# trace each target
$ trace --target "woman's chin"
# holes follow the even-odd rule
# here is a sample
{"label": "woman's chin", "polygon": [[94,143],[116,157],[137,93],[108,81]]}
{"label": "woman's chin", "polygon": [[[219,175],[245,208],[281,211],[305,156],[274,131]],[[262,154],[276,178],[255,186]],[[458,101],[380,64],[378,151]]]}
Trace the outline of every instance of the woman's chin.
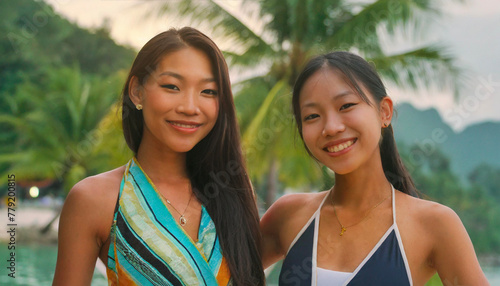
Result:
{"label": "woman's chin", "polygon": [[325,166],[328,167],[333,173],[334,171],[335,175],[347,175],[353,172],[356,169],[352,166],[340,166],[336,165],[338,166]]}

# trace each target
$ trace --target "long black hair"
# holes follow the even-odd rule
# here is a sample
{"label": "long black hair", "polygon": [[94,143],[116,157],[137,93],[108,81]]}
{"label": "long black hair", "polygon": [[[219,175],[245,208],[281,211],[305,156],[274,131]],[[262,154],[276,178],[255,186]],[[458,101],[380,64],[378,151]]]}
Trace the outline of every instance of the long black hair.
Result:
{"label": "long black hair", "polygon": [[[302,123],[300,115],[299,96],[302,88],[305,83],[315,72],[324,67],[330,68],[340,72],[344,77],[348,84],[350,84],[364,101],[371,105],[371,102],[360,86],[360,84],[367,89],[374,99],[378,106],[382,99],[387,96],[386,89],[374,67],[361,57],[348,52],[338,51],[317,56],[310,60],[299,75],[294,86],[292,102],[293,108],[293,112],[300,136],[303,141],[302,127]],[[398,152],[394,137],[392,125],[382,129],[382,139],[379,145],[383,169],[386,177],[391,184],[397,189],[413,196],[418,196],[414,183],[409,173],[405,167]],[[311,154],[306,145],[305,148]]]}
{"label": "long black hair", "polygon": [[134,75],[142,85],[154,70],[162,57],[169,53],[189,47],[195,48],[205,53],[209,57],[212,67],[212,71],[218,85],[219,108],[217,121],[208,135],[186,154],[187,171],[196,196],[205,206],[215,224],[223,253],[228,265],[234,285],[266,285],[261,259],[260,246],[261,237],[259,227],[259,217],[252,187],[247,174],[240,146],[239,131],[236,117],[227,64],[221,52],[212,40],[194,28],[185,27],[181,29],[171,29],[152,38],[139,52],[132,66],[122,93],[122,123],[125,139],[130,149],[136,154],[141,142],[144,122],[142,112],[136,109],[129,97],[129,84]]}

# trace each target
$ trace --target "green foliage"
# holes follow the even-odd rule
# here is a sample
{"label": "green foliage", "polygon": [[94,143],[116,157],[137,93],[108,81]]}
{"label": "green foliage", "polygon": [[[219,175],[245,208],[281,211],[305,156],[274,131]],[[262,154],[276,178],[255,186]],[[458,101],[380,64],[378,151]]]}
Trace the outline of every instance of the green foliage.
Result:
{"label": "green foliage", "polygon": [[10,144],[10,151],[0,155],[0,162],[9,164],[8,172],[13,173],[21,180],[29,180],[33,181],[47,179],[63,182],[63,187],[67,190],[77,182],[85,177],[98,171],[102,171],[99,165],[109,153],[119,150],[109,146],[107,152],[97,153],[93,150],[102,143],[107,132],[101,128],[103,119],[109,114],[110,108],[116,101],[124,74],[119,74],[105,78],[84,76],[77,67],[50,70],[42,84],[35,85],[29,82],[25,82],[17,87],[11,112],[0,114],[0,122],[11,126],[17,135],[15,144]]}
{"label": "green foliage", "polygon": [[491,197],[495,198],[496,202],[500,204],[500,168],[495,168],[487,164],[481,164],[474,169],[470,174],[468,178],[471,183],[476,186],[484,188]]}
{"label": "green foliage", "polygon": [[432,276],[430,280],[424,285],[428,286],[442,286],[443,284],[440,279],[438,274],[436,272],[436,274]]}
{"label": "green foliage", "polygon": [[469,175],[471,185],[464,185],[451,170],[449,159],[438,148],[418,161],[412,160],[411,151],[418,150],[418,146],[408,147],[401,145],[400,149],[404,161],[411,173],[419,191],[421,191],[425,199],[429,199],[445,205],[451,208],[458,214],[467,230],[477,253],[500,253],[500,222],[498,218],[500,214],[500,202],[494,198],[495,190],[500,189],[500,182],[497,177],[500,171],[486,165],[479,166]]}
{"label": "green foliage", "polygon": [[93,31],[83,29],[56,14],[51,6],[42,1],[25,0],[17,1],[0,1],[0,34],[5,35],[0,40],[0,54],[9,56],[0,56],[0,92],[13,92],[16,85],[26,80],[37,83],[41,82],[48,66],[70,66],[77,63],[81,68],[83,73],[93,73],[107,76],[120,69],[128,68],[135,54],[132,49],[116,45],[109,35],[108,28],[104,27],[98,28]]}
{"label": "green foliage", "polygon": [[0,40],[0,119],[2,126],[2,136],[0,140],[0,174],[15,173],[19,181],[51,181],[56,188],[62,187],[67,191],[72,185],[86,176],[104,171],[123,163],[125,156],[131,156],[123,142],[116,108],[111,109],[117,101],[125,75],[121,70],[129,67],[136,53],[132,49],[116,45],[110,37],[106,26],[90,30],[83,29],[54,13],[54,9],[41,0],[0,1],[0,34],[4,35]]}

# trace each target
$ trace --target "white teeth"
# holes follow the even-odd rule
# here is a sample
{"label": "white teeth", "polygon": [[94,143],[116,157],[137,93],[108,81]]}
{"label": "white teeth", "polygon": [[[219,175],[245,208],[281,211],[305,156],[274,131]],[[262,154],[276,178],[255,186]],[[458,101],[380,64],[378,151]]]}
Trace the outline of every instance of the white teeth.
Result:
{"label": "white teeth", "polygon": [[333,146],[328,147],[327,150],[327,151],[332,153],[333,152],[337,152],[341,151],[350,146],[355,142],[352,140],[347,142]]}
{"label": "white teeth", "polygon": [[169,122],[173,125],[185,128],[195,128],[198,126],[196,125],[192,125],[182,124],[174,122]]}

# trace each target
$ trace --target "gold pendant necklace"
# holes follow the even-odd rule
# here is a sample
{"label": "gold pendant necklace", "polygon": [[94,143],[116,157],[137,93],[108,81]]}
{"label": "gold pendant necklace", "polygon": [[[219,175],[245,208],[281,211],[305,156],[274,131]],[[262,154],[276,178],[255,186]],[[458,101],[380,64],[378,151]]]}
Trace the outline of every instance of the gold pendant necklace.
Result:
{"label": "gold pendant necklace", "polygon": [[392,190],[390,194],[383,199],[369,210],[368,211],[361,220],[353,224],[348,226],[344,226],[340,221],[337,214],[334,201],[333,200],[333,192],[331,195],[331,199],[335,216],[337,220],[341,227],[340,236],[343,236],[347,229],[348,228],[356,225],[360,223],[366,219],[371,212],[381,204],[388,198],[392,195]]}
{"label": "gold pendant necklace", "polygon": [[187,205],[183,212],[184,213],[181,213],[174,207],[168,199],[166,199],[167,203],[179,214],[180,214],[179,223],[182,226],[186,225],[187,221],[187,219],[184,215],[188,207],[193,196],[193,192],[191,190],[191,194]]}

